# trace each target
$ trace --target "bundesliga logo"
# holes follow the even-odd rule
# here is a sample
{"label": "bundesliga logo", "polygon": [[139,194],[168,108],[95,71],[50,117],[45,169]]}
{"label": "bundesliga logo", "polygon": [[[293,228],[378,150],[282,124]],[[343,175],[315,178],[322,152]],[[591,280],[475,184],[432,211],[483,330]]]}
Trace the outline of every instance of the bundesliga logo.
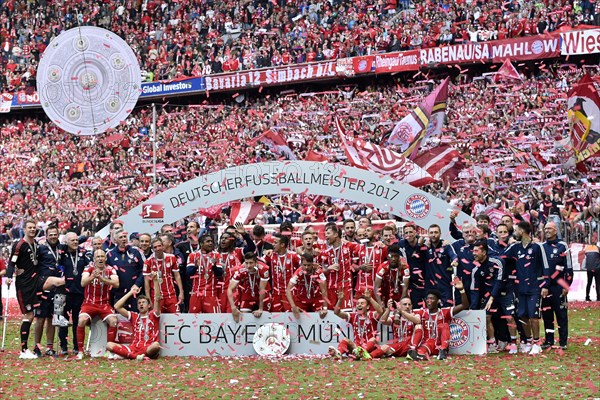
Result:
{"label": "bundesliga logo", "polygon": [[451,348],[455,349],[459,348],[463,346],[467,343],[469,336],[469,328],[467,323],[463,320],[459,318],[453,318],[450,324],[450,342],[449,344]]}
{"label": "bundesliga logo", "polygon": [[424,196],[420,194],[413,194],[406,199],[405,208],[406,212],[411,218],[416,219],[420,219],[424,218],[429,214],[431,206],[430,201]]}
{"label": "bundesliga logo", "polygon": [[164,219],[164,204],[142,204],[142,211],[141,215],[142,219]]}

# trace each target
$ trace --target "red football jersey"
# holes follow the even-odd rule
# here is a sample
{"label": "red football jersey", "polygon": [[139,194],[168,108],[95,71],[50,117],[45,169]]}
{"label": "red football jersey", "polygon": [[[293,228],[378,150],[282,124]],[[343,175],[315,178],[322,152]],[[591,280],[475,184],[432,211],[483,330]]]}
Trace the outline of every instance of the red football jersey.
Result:
{"label": "red football jersey", "polygon": [[144,276],[148,276],[153,272],[157,272],[160,285],[161,294],[163,298],[169,298],[176,297],[175,284],[173,273],[179,271],[176,255],[165,253],[162,260],[159,260],[153,255],[144,262],[144,267],[143,272]]}
{"label": "red football jersey", "polygon": [[274,252],[265,257],[265,263],[269,265],[272,279],[272,286],[274,291],[278,293],[284,293],[293,274],[301,265],[301,259],[299,255],[292,251],[286,251],[285,255],[280,255]]}
{"label": "red football jersey", "polygon": [[376,246],[368,246],[361,244],[356,247],[355,255],[353,258],[354,264],[358,266],[369,264],[373,265],[373,269],[370,271],[363,271],[359,270],[357,274],[356,290],[361,290],[368,289],[373,290],[375,278],[378,271],[377,267],[387,259],[387,249]]}
{"label": "red football jersey", "polygon": [[243,266],[237,269],[232,276],[231,281],[238,283],[238,289],[243,298],[249,298],[249,297],[257,299],[259,298],[259,292],[260,282],[269,282],[269,269],[267,265],[258,262],[257,266],[257,270],[251,273],[247,267]]}
{"label": "red football jersey", "polygon": [[136,312],[129,312],[129,319],[131,322],[133,329],[133,337],[132,344],[149,345],[154,342],[159,342],[160,318],[152,309],[145,317]]}
{"label": "red football jersey", "polygon": [[326,282],[326,277],[321,268],[317,268],[311,273],[307,272],[300,266],[295,272],[290,280],[290,282],[297,286],[295,293],[297,298],[304,300],[311,300],[322,297],[319,284],[321,282]]}
{"label": "red football jersey", "polygon": [[452,307],[447,307],[439,309],[435,314],[431,314],[428,309],[415,310],[414,313],[421,317],[421,323],[423,327],[423,340],[426,340],[430,338],[437,338],[437,328],[438,324],[444,323],[449,324],[453,317],[452,312]]}
{"label": "red football jersey", "polygon": [[189,277],[192,281],[192,292],[198,295],[208,297],[213,297],[217,296],[217,288],[220,284],[219,279],[213,274],[213,264],[219,263],[220,259],[216,251],[206,254],[200,251],[191,253],[188,259],[188,267],[193,266],[197,267],[197,271]]}
{"label": "red football jersey", "polygon": [[339,271],[328,271],[328,280],[327,278],[328,289],[335,289],[350,288],[352,285],[352,265],[353,245],[349,243],[344,243],[336,248],[330,247],[320,252],[320,264],[325,272],[330,265],[339,264]]}
{"label": "red football jersey", "polygon": [[[96,305],[110,305],[110,291],[112,290],[112,286],[103,282],[96,278],[95,277],[84,289],[84,303],[88,303]],[[102,277],[108,279],[112,276],[118,275],[116,271],[113,267],[107,266],[102,271]],[[84,270],[84,274],[87,273],[91,275],[95,268],[93,265]]]}
{"label": "red football jersey", "polygon": [[374,311],[370,311],[365,314],[367,315],[362,315],[356,312],[350,312],[348,322],[352,325],[354,336],[354,341],[357,345],[361,346],[367,343],[372,338],[378,336],[378,323],[379,319],[377,313]]}
{"label": "red football jersey", "polygon": [[389,264],[390,263],[386,261],[380,265],[377,271],[377,275],[382,281],[382,294],[384,294],[387,299],[391,298],[395,300],[395,301],[399,301],[402,294],[402,288],[403,276],[405,272],[405,269],[401,269],[401,265],[397,268],[390,268]]}

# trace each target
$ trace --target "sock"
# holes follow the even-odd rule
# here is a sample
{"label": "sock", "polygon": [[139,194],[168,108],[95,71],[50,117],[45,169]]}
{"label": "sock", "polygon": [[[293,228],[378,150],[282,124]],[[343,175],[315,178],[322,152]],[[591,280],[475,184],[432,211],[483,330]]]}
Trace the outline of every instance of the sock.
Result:
{"label": "sock", "polygon": [[511,336],[510,339],[510,343],[512,344],[516,343],[517,337],[518,336]]}
{"label": "sock", "polygon": [[116,340],[117,331],[117,327],[113,327],[109,326],[108,328],[107,335],[107,341],[110,342],[115,342]]}
{"label": "sock", "polygon": [[495,344],[496,341],[495,338],[491,338],[487,340],[487,343],[490,344]]}
{"label": "sock", "polygon": [[339,343],[338,348],[338,350],[343,354],[347,354],[349,351],[348,347],[348,343],[346,339],[344,339]]}
{"label": "sock", "polygon": [[31,321],[27,320],[23,320],[21,326],[21,345],[22,351],[26,351],[28,347],[27,344],[30,331]]}
{"label": "sock", "polygon": [[384,355],[385,354],[383,350],[380,349],[382,348],[378,348],[374,350],[370,353],[370,354],[372,358],[382,358]]}
{"label": "sock", "polygon": [[82,352],[84,348],[85,330],[85,326],[78,326],[77,329],[77,340],[78,348],[79,352]]}
{"label": "sock", "polygon": [[112,350],[113,353],[125,358],[135,358],[126,347],[121,345],[116,345],[118,346],[114,346]]}
{"label": "sock", "polygon": [[46,348],[47,346],[47,350],[53,350],[53,343],[47,343]]}

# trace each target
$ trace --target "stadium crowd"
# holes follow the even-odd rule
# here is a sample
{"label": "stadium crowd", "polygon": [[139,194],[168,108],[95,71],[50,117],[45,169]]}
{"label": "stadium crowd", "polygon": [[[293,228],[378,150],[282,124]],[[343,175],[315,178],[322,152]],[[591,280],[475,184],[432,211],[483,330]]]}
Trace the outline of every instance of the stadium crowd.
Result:
{"label": "stadium crowd", "polygon": [[[546,327],[557,321],[561,349],[569,343],[564,303],[573,274],[570,259],[559,236],[580,223],[598,226],[598,169],[593,167],[584,175],[565,165],[557,144],[564,130],[566,88],[581,76],[582,70],[569,65],[552,67],[523,82],[499,85],[484,79],[459,79],[451,88],[447,122],[442,135],[425,147],[449,142],[463,153],[465,167],[457,179],[425,187],[476,219],[477,226],[430,226],[427,232],[418,232],[413,224],[405,224],[399,232],[395,223],[373,229],[374,221],[393,217],[363,204],[356,205],[333,199],[286,198],[290,208],[274,202],[255,217],[251,231],[230,224],[226,208],[209,218],[201,213],[162,228],[159,233],[126,233],[114,218],[152,194],[150,139],[143,132],[151,122],[148,108],[138,109],[120,128],[104,136],[89,139],[64,134],[42,119],[11,120],[3,126],[1,149],[4,158],[2,192],[4,207],[3,239],[12,245],[7,276],[12,279],[18,270],[29,271],[33,279],[22,281],[18,290],[36,294],[50,288],[57,292],[43,295],[42,307],[32,308],[38,297],[20,296],[24,320],[22,328],[23,358],[39,357],[43,351],[41,337],[46,325],[47,354],[54,355],[52,326],[58,325],[61,351],[67,354],[69,316],[73,324],[72,343],[80,359],[87,321],[98,314],[108,323],[110,357],[140,358],[157,356],[155,331],[138,329],[144,321],[156,321],[161,312],[231,312],[236,319],[241,312],[277,311],[334,313],[353,324],[355,341],[344,340],[329,352],[334,358],[406,356],[414,360],[447,356],[449,318],[466,307],[487,311],[488,352],[504,351],[536,354],[557,344],[550,328],[540,335],[539,320],[544,317]],[[332,116],[343,113],[345,125],[353,134],[376,142],[430,90],[428,80],[403,87],[392,80],[364,88],[341,85],[336,92],[288,94],[236,102],[163,108],[158,121],[160,179],[155,190],[159,192],[195,176],[240,163],[285,158],[257,138],[268,128],[286,136],[294,155],[302,160],[310,150],[334,161],[346,162]],[[114,341],[113,309],[134,323],[134,345],[126,348]],[[545,163],[538,169],[507,150],[510,146],[539,152]],[[390,343],[379,343],[375,334],[378,321],[395,326],[396,338]],[[112,225],[109,239],[92,237],[90,251],[78,244],[106,223]],[[293,227],[298,222],[326,223],[323,233],[309,227],[301,232]],[[36,315],[34,352],[27,351],[27,335]],[[486,212],[494,209],[503,215],[500,221],[492,226]],[[451,245],[440,240],[440,234],[448,229],[456,240]],[[281,224],[276,233],[266,234],[263,224]],[[468,172],[492,167],[498,157],[502,166],[484,173]],[[216,236],[216,224],[225,225],[223,234]],[[194,146],[191,154],[180,152],[185,146]],[[144,290],[149,297],[130,297]],[[39,246],[35,236],[46,236]]]}
{"label": "stadium crowd", "polygon": [[[43,118],[24,115],[5,119],[0,128],[0,156],[4,159],[0,181],[0,244],[23,237],[24,220],[34,215],[43,228],[52,222],[63,231],[92,234],[120,215],[151,196],[192,178],[237,164],[278,159],[284,157],[260,141],[259,136],[268,128],[286,138],[295,157],[305,159],[310,152],[331,161],[346,163],[345,154],[332,117],[339,114],[347,130],[357,136],[376,143],[430,91],[433,81],[422,81],[403,86],[390,79],[380,81],[365,87],[339,87],[337,91],[246,97],[243,101],[211,99],[199,105],[162,107],[157,121],[157,183],[153,188],[152,165],[151,110],[143,106],[133,112],[124,124],[108,134],[96,137],[79,137],[63,132]],[[464,168],[457,179],[424,187],[471,215],[492,210],[529,214],[537,236],[541,237],[543,223],[550,219],[559,224],[562,234],[579,235],[578,240],[596,242],[600,205],[597,158],[590,159],[588,172],[584,174],[565,164],[560,140],[565,131],[566,93],[571,84],[579,79],[583,70],[572,65],[541,66],[546,70],[519,83],[496,84],[486,79],[457,79],[458,84],[450,86],[446,126],[435,142],[426,143],[422,149],[447,143],[462,152]],[[291,196],[287,204],[301,211],[299,216],[280,207],[265,209],[265,219],[273,223],[304,221],[302,198]],[[343,220],[344,203],[323,203],[327,221]],[[224,224],[228,216],[215,213],[208,223]],[[373,209],[372,218],[389,218]],[[525,152],[539,155],[536,159],[524,157]],[[182,153],[181,149],[192,146],[190,151]],[[597,70],[586,69],[597,76]]]}
{"label": "stadium crowd", "polygon": [[232,71],[315,61],[473,41],[501,39],[551,32],[565,25],[592,24],[597,19],[598,3],[590,0],[548,0],[539,2],[509,1],[477,1],[365,0],[357,1],[339,0],[327,2],[307,1],[228,0],[224,1],[161,1],[77,2],[5,0],[0,3],[0,37],[3,72],[0,76],[0,92],[26,90],[33,90],[39,58],[51,40],[62,32],[77,26],[86,25],[102,27],[116,33],[128,42],[137,55],[146,81],[173,79]]}

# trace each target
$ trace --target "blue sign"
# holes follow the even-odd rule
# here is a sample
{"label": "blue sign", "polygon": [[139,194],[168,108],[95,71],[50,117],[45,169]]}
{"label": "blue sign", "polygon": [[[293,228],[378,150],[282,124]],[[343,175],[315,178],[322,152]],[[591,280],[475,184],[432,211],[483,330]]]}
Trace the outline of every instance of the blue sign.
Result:
{"label": "blue sign", "polygon": [[142,84],[142,93],[139,97],[151,97],[166,96],[176,94],[190,94],[206,90],[206,86],[204,77],[195,77],[193,78],[188,78],[175,81],[163,82],[150,82]]}

